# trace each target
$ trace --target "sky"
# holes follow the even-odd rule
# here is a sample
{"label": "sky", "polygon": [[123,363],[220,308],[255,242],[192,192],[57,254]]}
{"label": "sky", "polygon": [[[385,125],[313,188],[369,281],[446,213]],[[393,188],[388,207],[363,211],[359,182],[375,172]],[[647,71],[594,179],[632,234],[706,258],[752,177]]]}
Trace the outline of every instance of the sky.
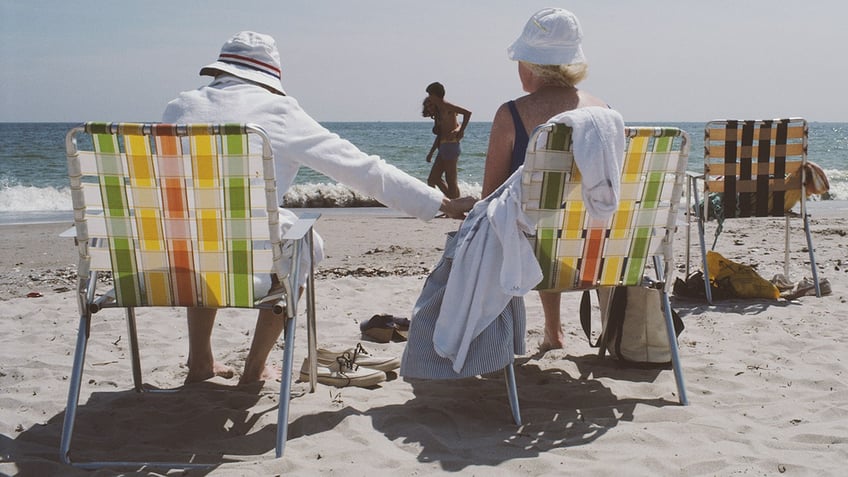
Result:
{"label": "sky", "polygon": [[446,86],[447,100],[472,111],[472,121],[490,121],[499,104],[522,95],[516,64],[505,53],[533,12],[549,5],[569,9],[579,17],[584,33],[584,49],[589,65],[589,77],[578,86],[607,101],[629,121],[697,122],[720,118],[767,118],[801,116],[811,121],[848,122],[848,53],[847,2],[843,0],[713,0],[709,2],[681,0],[576,0],[564,2],[527,0],[266,0],[145,1],[45,0],[0,0],[0,122],[158,121],[167,102],[180,91],[198,88],[208,81],[198,75],[199,68],[215,60],[222,44],[236,31],[253,30],[274,36],[281,54],[284,88],[318,121],[418,121],[426,84],[438,80]]}

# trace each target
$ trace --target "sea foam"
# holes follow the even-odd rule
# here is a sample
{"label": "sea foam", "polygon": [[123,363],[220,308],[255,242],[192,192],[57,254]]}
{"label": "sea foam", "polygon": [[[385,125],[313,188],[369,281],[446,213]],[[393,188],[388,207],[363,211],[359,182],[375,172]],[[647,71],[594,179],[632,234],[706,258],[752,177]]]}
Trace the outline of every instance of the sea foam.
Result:
{"label": "sea foam", "polygon": [[[318,184],[297,184],[290,188],[283,198],[283,206],[294,208],[333,208],[378,207],[382,205],[373,198],[363,195],[346,186],[335,183],[320,183]],[[6,212],[73,211],[70,188],[37,187],[33,186],[12,185],[6,184],[0,184],[0,212]],[[475,183],[471,184],[460,182],[459,186],[461,195],[480,196],[481,186]]]}
{"label": "sea foam", "polygon": [[41,187],[17,185],[5,187],[0,184],[0,212],[59,211],[73,211],[70,189],[66,188]]}
{"label": "sea foam", "polygon": [[[373,198],[363,195],[348,187],[337,183],[332,184],[323,183],[319,184],[296,184],[284,195],[283,207],[300,208],[324,208],[347,207],[378,207],[382,205]],[[479,198],[481,193],[481,187],[478,183],[470,184],[461,181],[458,185],[462,196],[468,195]]]}

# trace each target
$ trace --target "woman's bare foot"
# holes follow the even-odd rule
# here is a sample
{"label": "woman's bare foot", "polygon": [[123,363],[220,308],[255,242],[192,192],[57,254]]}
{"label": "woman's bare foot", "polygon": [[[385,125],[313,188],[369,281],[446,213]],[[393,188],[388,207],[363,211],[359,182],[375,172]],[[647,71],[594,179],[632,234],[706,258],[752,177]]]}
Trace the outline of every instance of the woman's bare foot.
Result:
{"label": "woman's bare foot", "polygon": [[562,343],[552,343],[545,341],[544,341],[540,343],[539,350],[541,353],[545,353],[552,350],[557,349],[561,349],[564,347]]}
{"label": "woman's bare foot", "polygon": [[213,362],[211,368],[207,367],[193,368],[189,363],[189,371],[184,383],[187,384],[201,382],[216,376],[228,379],[232,378],[235,374],[233,369],[225,365],[218,362]]}
{"label": "woman's bare foot", "polygon": [[265,365],[262,369],[258,377],[253,373],[248,374],[247,368],[244,373],[239,380],[238,385],[246,385],[261,381],[280,381],[282,377],[282,371],[277,365]]}
{"label": "woman's bare foot", "polygon": [[561,330],[557,330],[557,331],[553,337],[546,329],[545,333],[544,338],[539,347],[540,352],[544,353],[551,350],[564,348],[564,335]]}

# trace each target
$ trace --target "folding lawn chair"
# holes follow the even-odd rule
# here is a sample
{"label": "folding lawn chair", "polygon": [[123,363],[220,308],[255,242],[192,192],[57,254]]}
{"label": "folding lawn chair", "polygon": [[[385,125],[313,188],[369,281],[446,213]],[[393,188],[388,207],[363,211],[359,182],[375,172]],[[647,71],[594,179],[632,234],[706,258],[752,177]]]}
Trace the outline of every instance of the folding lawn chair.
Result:
{"label": "folding lawn chair", "polygon": [[[705,277],[709,276],[705,238],[705,222],[716,218],[718,223],[712,248],[715,249],[719,234],[728,220],[739,218],[785,217],[784,275],[789,278],[790,219],[793,215],[790,210],[795,203],[799,204],[809,255],[811,272],[817,296],[821,298],[821,293],[806,203],[806,184],[811,178],[806,177],[808,126],[806,120],[798,118],[767,120],[718,120],[709,122],[705,128],[704,153],[704,175],[691,177],[695,205],[701,209],[698,214],[698,233]],[[707,302],[712,303],[712,295],[709,280],[704,279]],[[701,201],[696,180],[703,180],[703,206],[699,205]]]}
{"label": "folding lawn chair", "polygon": [[[303,253],[312,254],[312,227],[318,215],[304,216],[281,237],[272,150],[266,133],[257,125],[88,123],[68,131],[66,145],[79,259],[77,293],[80,321],[60,447],[62,462],[92,468],[118,465],[160,465],[181,468],[205,464],[154,462],[71,462],[70,448],[80,391],[87,343],[91,330],[92,314],[106,307],[122,307],[126,309],[135,391],[146,391],[142,381],[134,308],[147,306],[230,308],[271,308],[285,322],[284,335],[283,366],[277,422],[276,457],[282,456],[287,436],[295,329],[298,301],[299,256]],[[312,389],[315,383],[315,323],[312,268],[305,283],[309,355]],[[268,286],[260,287],[261,277],[274,276],[283,286],[283,293],[268,295]],[[99,283],[110,272],[114,288],[102,294],[97,289]],[[250,142],[262,148],[251,152]]]}
{"label": "folding lawn chair", "polygon": [[[582,198],[580,172],[577,167],[572,149],[572,129],[564,124],[548,123],[537,127],[531,135],[525,160],[522,181],[522,206],[527,216],[536,222],[535,236],[530,238],[545,278],[536,288],[540,290],[566,292],[617,286],[648,286],[643,276],[650,263],[657,278],[651,284],[660,290],[679,401],[682,405],[688,405],[669,300],[670,274],[674,271],[672,247],[678,208],[681,201],[689,146],[687,133],[677,128],[627,127],[625,153],[622,171],[619,207],[610,219],[601,223],[589,216]],[[509,364],[505,370],[510,403],[516,424],[521,422],[513,365]]]}

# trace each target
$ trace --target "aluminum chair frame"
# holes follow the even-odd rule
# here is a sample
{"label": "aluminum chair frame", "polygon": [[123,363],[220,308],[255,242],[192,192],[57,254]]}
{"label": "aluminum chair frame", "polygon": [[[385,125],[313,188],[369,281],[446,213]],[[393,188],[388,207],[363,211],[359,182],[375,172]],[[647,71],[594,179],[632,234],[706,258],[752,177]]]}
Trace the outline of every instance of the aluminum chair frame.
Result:
{"label": "aluminum chair frame", "polygon": [[[784,211],[784,194],[791,189],[800,189],[799,207],[809,255],[811,272],[817,297],[822,297],[809,220],[810,216],[806,207],[806,169],[809,128],[806,119],[796,117],[767,120],[714,120],[706,124],[704,146],[704,175],[691,175],[689,188],[694,199],[694,205],[700,204],[702,197],[705,204],[697,214],[699,244],[705,278],[705,292],[708,304],[713,304],[712,291],[710,286],[705,235],[705,223],[710,220],[710,209],[706,204],[713,192],[721,193],[721,200],[724,210],[739,208],[739,215],[725,216],[724,221],[739,218],[785,217],[784,236],[784,275],[789,278],[790,222],[791,214]],[[800,174],[788,181],[786,175],[793,164],[798,166]],[[690,230],[687,226],[687,270],[689,265],[688,250]],[[719,231],[710,249],[715,250]],[[704,185],[698,185],[699,179]]]}
{"label": "aluminum chair frame", "polygon": [[[122,307],[126,312],[134,389],[138,392],[174,392],[180,389],[162,390],[148,389],[143,385],[135,311],[136,306],[191,306],[255,308],[270,308],[284,320],[283,376],[281,380],[275,449],[276,458],[283,456],[288,433],[289,399],[291,391],[295,327],[298,310],[299,286],[305,287],[310,392],[314,392],[317,376],[314,276],[311,264],[305,284],[298,284],[300,255],[313,253],[312,229],[320,214],[305,214],[281,236],[279,227],[277,197],[272,151],[269,138],[261,127],[253,124],[203,124],[181,125],[89,122],[70,130],[66,136],[66,148],[74,209],[76,240],[79,256],[77,299],[80,317],[60,446],[60,461],[82,468],[144,466],[188,469],[218,465],[184,462],[76,461],[71,459],[71,443],[79,400],[86,350],[91,331],[92,315],[105,308]],[[218,164],[217,175],[227,166],[218,163],[221,157],[231,161],[232,167],[249,169],[254,184],[245,200],[257,204],[252,210],[264,210],[266,217],[248,217],[239,223],[251,230],[243,243],[254,238],[267,245],[261,250],[254,250],[252,257],[263,253],[265,270],[254,270],[258,274],[266,271],[275,276],[284,289],[282,294],[253,297],[252,276],[232,272],[231,267],[241,266],[233,261],[227,269],[232,275],[228,291],[208,292],[210,287],[177,297],[178,278],[171,278],[172,288],[155,284],[152,278],[163,269],[133,274],[117,268],[122,256],[111,247],[109,229],[121,229],[113,224],[107,227],[97,223],[111,220],[108,199],[112,185],[123,191],[126,208],[117,224],[124,224],[135,233],[123,249],[123,258],[141,261],[144,238],[138,236],[144,226],[141,222],[148,217],[140,204],[130,204],[136,196],[139,201],[165,208],[173,196],[166,198],[166,160],[179,161],[187,169],[201,165]],[[98,296],[98,280],[105,271],[112,271],[116,286],[136,281],[138,294],[123,291],[117,286]],[[112,151],[81,150],[77,140],[81,135],[111,142]],[[223,185],[198,184],[209,176],[198,178],[197,169],[190,177],[198,187],[195,193],[219,193]],[[181,144],[191,142],[190,150],[195,152],[194,141],[213,141],[211,153],[183,153]],[[169,225],[156,224],[149,235],[167,243]],[[224,153],[224,141],[243,141],[243,154]],[[249,154],[249,136],[261,141],[261,154]],[[191,242],[194,251],[202,248],[196,235],[189,238],[179,231],[179,240]],[[192,209],[192,228],[202,228],[200,214]],[[146,153],[126,151],[132,143],[134,148],[148,149]],[[139,163],[148,166],[148,171],[132,177],[139,170]],[[222,216],[214,220],[215,226],[226,227]],[[171,149],[166,152],[158,140],[168,141]],[[114,174],[113,179],[104,179],[100,172]],[[283,246],[290,246],[292,252],[286,257]],[[284,262],[290,262],[290,272],[285,274]],[[232,201],[239,202],[234,193]],[[92,184],[93,177],[100,184]]]}
{"label": "aluminum chair frame", "polygon": [[[570,128],[562,124],[549,123],[538,126],[531,135],[522,180],[522,199],[524,212],[536,222],[536,236],[531,239],[546,277],[537,289],[563,292],[588,290],[609,286],[645,286],[644,275],[647,264],[652,263],[656,276],[653,286],[660,290],[671,354],[673,371],[680,405],[688,405],[676,335],[673,324],[669,296],[673,271],[673,235],[677,226],[677,211],[683,197],[683,187],[689,148],[688,134],[678,128],[626,127],[625,133],[627,138],[622,176],[622,199],[617,212],[605,223],[598,223],[586,215],[581,196],[580,176],[571,151]],[[521,420],[514,366],[510,364],[504,369],[506,385],[514,422],[520,426]],[[548,194],[545,188],[559,189]],[[600,357],[606,353],[602,347]]]}

